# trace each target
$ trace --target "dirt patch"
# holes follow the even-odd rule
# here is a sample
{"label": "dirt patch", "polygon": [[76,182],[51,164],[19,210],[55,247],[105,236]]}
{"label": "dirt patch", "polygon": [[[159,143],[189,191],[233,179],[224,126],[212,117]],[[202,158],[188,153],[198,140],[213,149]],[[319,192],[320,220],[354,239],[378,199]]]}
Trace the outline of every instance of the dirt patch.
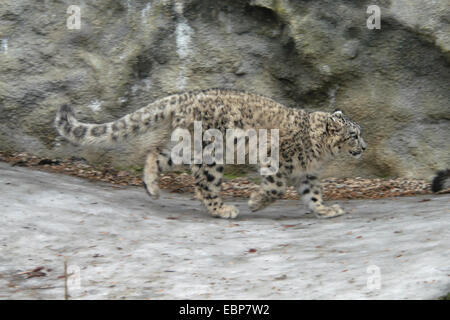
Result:
{"label": "dirt patch", "polygon": [[[321,181],[325,200],[353,199],[371,199],[430,194],[430,182],[424,180],[403,178],[389,179],[377,178],[373,179],[356,177],[357,178],[328,178]],[[133,172],[121,170],[106,166],[92,166],[83,159],[74,157],[65,159],[51,159],[41,158],[23,153],[0,153],[0,160],[16,166],[27,167],[45,171],[62,173],[87,179],[93,181],[107,182],[119,186],[143,186],[140,172]],[[187,173],[168,173],[160,176],[160,188],[173,193],[194,193],[193,178]],[[251,193],[258,185],[245,176],[231,179],[224,179],[222,196],[227,196],[248,198]],[[293,200],[298,199],[298,195],[294,187],[289,187],[283,198]]]}

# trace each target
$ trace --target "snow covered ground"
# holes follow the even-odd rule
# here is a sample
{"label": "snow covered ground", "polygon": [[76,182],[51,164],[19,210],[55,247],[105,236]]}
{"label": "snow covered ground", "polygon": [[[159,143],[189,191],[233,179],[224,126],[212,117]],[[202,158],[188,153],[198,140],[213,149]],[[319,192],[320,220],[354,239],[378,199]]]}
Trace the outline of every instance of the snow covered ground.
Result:
{"label": "snow covered ground", "polygon": [[243,200],[228,200],[240,207],[241,215],[235,220],[212,219],[192,196],[164,193],[158,201],[150,200],[143,188],[118,188],[111,185],[89,182],[78,178],[15,167],[0,162],[0,299],[64,299],[64,260],[68,266],[68,292],[73,299],[349,299],[433,299],[450,292],[450,195],[434,195],[377,200],[336,201],[350,214],[329,220],[319,220],[305,213],[305,208],[296,201],[280,201],[261,212],[251,213]]}

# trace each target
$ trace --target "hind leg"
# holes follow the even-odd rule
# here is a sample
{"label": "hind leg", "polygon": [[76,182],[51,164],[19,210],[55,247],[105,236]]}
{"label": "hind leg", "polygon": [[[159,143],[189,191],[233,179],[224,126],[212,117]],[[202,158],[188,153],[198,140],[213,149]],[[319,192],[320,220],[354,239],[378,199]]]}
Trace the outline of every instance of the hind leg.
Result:
{"label": "hind leg", "polygon": [[269,175],[263,176],[263,181],[258,190],[253,191],[248,202],[248,205],[251,211],[257,211],[262,209],[266,207],[270,204],[274,202],[278,199],[282,197],[286,190],[287,184],[286,174],[281,172],[282,168],[280,168],[280,171],[273,175]]}
{"label": "hind leg", "polygon": [[223,175],[223,165],[218,165],[214,164],[210,165],[202,164],[194,164],[191,168],[195,181],[196,190],[203,203],[212,216],[224,218],[235,218],[238,216],[239,212],[237,208],[231,205],[225,205],[220,196],[221,187]]}
{"label": "hind leg", "polygon": [[159,174],[165,171],[171,170],[174,166],[169,154],[156,150],[149,153],[146,159],[144,169],[144,175],[143,180],[147,191],[154,199],[158,199],[159,195],[159,189],[158,182]]}

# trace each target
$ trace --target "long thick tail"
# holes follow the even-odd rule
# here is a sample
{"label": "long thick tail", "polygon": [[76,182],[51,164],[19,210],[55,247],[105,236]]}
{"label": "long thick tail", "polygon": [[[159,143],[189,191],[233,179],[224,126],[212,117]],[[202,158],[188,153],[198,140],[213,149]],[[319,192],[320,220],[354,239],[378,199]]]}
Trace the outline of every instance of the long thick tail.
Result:
{"label": "long thick tail", "polygon": [[163,99],[140,109],[115,121],[101,124],[80,123],[74,116],[71,107],[64,105],[58,110],[55,120],[55,125],[59,133],[67,139],[75,143],[83,145],[92,144],[112,144],[126,140],[147,133],[152,130],[154,130],[163,125],[170,126],[170,121],[174,114],[175,108],[174,104],[171,104],[169,99]]}
{"label": "long thick tail", "polygon": [[450,169],[445,169],[447,170],[438,171],[432,182],[432,191],[434,192],[438,192],[442,190],[450,188]]}

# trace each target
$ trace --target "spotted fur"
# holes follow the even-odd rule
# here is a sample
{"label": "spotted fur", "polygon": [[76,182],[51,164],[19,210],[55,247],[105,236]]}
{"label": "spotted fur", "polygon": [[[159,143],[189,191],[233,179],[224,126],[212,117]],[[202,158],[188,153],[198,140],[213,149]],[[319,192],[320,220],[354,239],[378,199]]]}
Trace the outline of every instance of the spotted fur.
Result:
{"label": "spotted fur", "polygon": [[[142,147],[149,151],[144,168],[144,183],[149,194],[157,199],[159,193],[158,178],[160,173],[175,169],[170,153],[169,143],[170,133],[176,128],[188,129],[193,136],[193,121],[202,121],[203,130],[214,128],[222,131],[225,138],[227,128],[251,129],[279,129],[280,155],[280,164],[278,172],[268,176],[263,176],[263,181],[259,189],[252,193],[248,204],[252,211],[260,210],[281,197],[289,184],[295,185],[302,198],[318,217],[331,217],[343,214],[343,210],[337,206],[328,207],[323,204],[320,187],[315,173],[326,159],[340,152],[346,152],[358,158],[366,148],[366,144],[362,138],[360,126],[349,119],[342,111],[309,113],[301,109],[288,108],[267,97],[242,91],[218,89],[207,90],[187,92],[172,95],[154,102],[113,122],[102,124],[88,124],[77,121],[68,105],[61,107],[55,120],[56,127],[61,135],[76,143],[83,144],[104,144],[120,142],[138,136],[145,135],[146,139]],[[224,204],[220,196],[223,173],[223,165],[213,164],[191,165],[195,183],[197,196],[213,216],[225,218],[235,218],[238,214],[237,208]]]}

